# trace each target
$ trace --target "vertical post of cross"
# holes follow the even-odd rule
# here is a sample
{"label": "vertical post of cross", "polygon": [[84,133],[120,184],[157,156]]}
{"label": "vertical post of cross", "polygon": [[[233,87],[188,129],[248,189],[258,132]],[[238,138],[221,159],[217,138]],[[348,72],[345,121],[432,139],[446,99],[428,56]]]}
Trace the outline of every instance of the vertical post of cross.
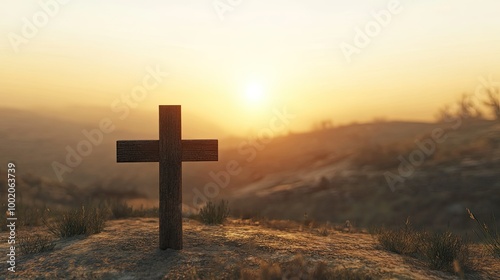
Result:
{"label": "vertical post of cross", "polygon": [[126,162],[159,162],[159,181],[160,185],[159,190],[159,229],[160,233],[159,240],[159,246],[161,250],[171,249],[180,250],[183,248],[182,229],[182,162],[213,161],[218,161],[218,140],[211,139],[191,140],[181,140],[181,106],[170,106],[160,105],[159,110],[159,140],[119,140],[116,147],[117,155],[117,162],[121,163]]}
{"label": "vertical post of cross", "polygon": [[159,107],[159,211],[159,243],[160,249],[164,250],[168,248],[178,250],[182,249],[182,183],[182,154],[181,131],[181,106],[163,105]]}

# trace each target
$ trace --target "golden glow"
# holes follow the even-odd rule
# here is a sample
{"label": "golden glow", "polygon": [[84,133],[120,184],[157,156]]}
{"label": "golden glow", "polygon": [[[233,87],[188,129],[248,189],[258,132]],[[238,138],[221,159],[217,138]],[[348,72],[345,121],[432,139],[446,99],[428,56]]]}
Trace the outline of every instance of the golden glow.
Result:
{"label": "golden glow", "polygon": [[[117,99],[126,101],[148,73],[147,67],[159,67],[171,75],[149,92],[144,100],[130,106],[130,110],[149,110],[156,113],[158,104],[181,104],[184,109],[232,134],[244,134],[251,124],[257,130],[272,118],[274,109],[284,107],[297,116],[287,129],[295,131],[306,130],[318,119],[331,118],[337,124],[378,118],[432,121],[435,113],[444,103],[453,102],[463,92],[472,93],[481,82],[477,78],[492,75],[494,82],[500,81],[500,16],[500,1],[486,0],[480,4],[466,0],[444,0],[437,3],[399,1],[404,8],[374,37],[354,52],[352,62],[348,63],[340,47],[342,41],[352,45],[362,40],[356,30],[374,21],[373,16],[391,1],[321,1],[304,2],[300,0],[256,2],[251,5],[240,5],[229,11],[222,22],[213,7],[202,1],[186,5],[184,1],[121,2],[113,0],[72,2],[60,7],[44,26],[18,43],[19,53],[12,50],[11,33],[21,37],[23,32],[33,32],[33,27],[26,27],[24,17],[33,22],[33,15],[44,11],[38,1],[11,1],[4,5],[0,33],[6,35],[0,42],[0,94],[2,106],[32,108],[41,106],[67,107],[72,105],[110,107]],[[109,114],[116,119],[119,115],[109,109]]]}

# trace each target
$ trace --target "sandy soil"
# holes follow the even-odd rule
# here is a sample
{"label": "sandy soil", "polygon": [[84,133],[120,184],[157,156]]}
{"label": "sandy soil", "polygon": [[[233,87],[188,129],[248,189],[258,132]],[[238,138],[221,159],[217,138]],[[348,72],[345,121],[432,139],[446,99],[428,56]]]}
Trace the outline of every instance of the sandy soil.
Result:
{"label": "sandy soil", "polygon": [[[369,234],[332,231],[328,236],[322,236],[309,229],[304,231],[297,229],[280,230],[262,226],[250,221],[232,220],[223,226],[207,226],[192,220],[184,220],[184,251],[158,250],[158,219],[150,218],[133,219],[109,221],[103,233],[87,237],[82,236],[58,241],[55,250],[48,252],[17,257],[17,273],[7,273],[4,260],[0,278],[15,279],[191,279],[195,275],[202,279],[208,278],[227,279],[237,266],[257,270],[263,261],[270,263],[281,263],[289,261],[298,255],[302,255],[304,259],[313,263],[321,261],[329,265],[365,270],[376,277],[383,279],[459,279],[448,273],[429,270],[421,261],[380,250],[376,240]],[[479,271],[466,277],[469,279],[500,279],[500,261],[479,252],[479,248],[474,248]],[[1,242],[0,249],[3,253],[7,251],[7,242]],[[7,233],[3,231],[0,235],[1,240],[6,240]]]}

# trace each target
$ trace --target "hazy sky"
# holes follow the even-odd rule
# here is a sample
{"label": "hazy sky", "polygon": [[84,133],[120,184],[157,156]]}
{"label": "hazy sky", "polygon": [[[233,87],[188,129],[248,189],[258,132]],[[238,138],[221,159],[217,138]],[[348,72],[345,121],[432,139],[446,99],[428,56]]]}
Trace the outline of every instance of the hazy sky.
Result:
{"label": "hazy sky", "polygon": [[[148,67],[170,73],[158,86],[148,91],[144,100],[133,104],[139,109],[156,111],[159,104],[181,104],[183,108],[238,134],[265,127],[271,118],[273,108],[286,108],[297,116],[289,126],[294,130],[309,128],[311,122],[330,117],[337,123],[368,120],[382,116],[392,119],[419,120],[432,120],[437,109],[464,92],[473,92],[478,83],[478,77],[492,75],[500,82],[500,2],[495,0],[473,1],[460,0],[446,1],[321,1],[317,0],[303,1],[197,0],[168,1],[150,0],[137,1],[121,0],[65,0],[66,5],[53,0],[31,1],[0,0],[0,84],[1,106],[18,107],[58,107],[72,105],[95,105],[119,108],[122,96],[129,97],[149,73]],[[372,31],[367,40],[356,45],[355,36],[362,37],[357,29]],[[347,44],[357,48],[349,62],[341,48]],[[398,2],[400,7],[391,12],[379,13]],[[386,22],[375,24],[374,11]],[[39,3],[48,3],[46,8]]]}

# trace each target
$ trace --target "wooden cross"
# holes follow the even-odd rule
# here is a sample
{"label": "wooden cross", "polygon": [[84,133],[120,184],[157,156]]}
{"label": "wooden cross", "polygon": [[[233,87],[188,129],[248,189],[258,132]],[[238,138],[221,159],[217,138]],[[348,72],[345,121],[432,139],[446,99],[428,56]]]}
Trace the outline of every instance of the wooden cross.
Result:
{"label": "wooden cross", "polygon": [[173,106],[159,105],[159,140],[125,141],[117,141],[117,162],[159,162],[159,246],[161,250],[172,249],[181,250],[183,246],[182,239],[182,162],[187,161],[218,161],[218,140],[181,140],[181,106],[177,105]]}

